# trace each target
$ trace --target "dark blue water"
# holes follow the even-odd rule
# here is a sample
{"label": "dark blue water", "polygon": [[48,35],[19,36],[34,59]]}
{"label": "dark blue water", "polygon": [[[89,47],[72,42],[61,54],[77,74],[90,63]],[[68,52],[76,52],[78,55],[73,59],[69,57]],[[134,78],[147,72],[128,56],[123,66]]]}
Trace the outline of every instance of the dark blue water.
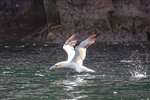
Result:
{"label": "dark blue water", "polygon": [[57,44],[58,45],[52,44],[47,45],[42,44],[38,45],[34,44],[33,45],[25,44],[1,44],[0,47],[0,100],[150,100],[150,76],[149,78],[150,72],[150,44],[146,43],[140,43],[132,44],[134,43],[118,44],[105,44],[101,43],[101,44],[98,43],[89,48],[87,53],[87,57],[84,63],[84,65],[95,70],[97,72],[92,74],[88,73],[73,73],[68,70],[63,69],[52,71],[48,71],[48,65],[56,64],[55,63],[66,59],[65,52],[62,50],[61,45]]}

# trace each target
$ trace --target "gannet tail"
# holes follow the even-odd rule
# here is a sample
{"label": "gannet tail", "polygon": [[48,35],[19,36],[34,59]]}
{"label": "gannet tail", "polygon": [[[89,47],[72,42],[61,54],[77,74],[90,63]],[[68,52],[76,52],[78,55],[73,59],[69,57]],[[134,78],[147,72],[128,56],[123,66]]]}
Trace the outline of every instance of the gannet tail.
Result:
{"label": "gannet tail", "polygon": [[91,69],[84,66],[83,67],[83,71],[85,72],[89,72],[94,73],[95,71]]}

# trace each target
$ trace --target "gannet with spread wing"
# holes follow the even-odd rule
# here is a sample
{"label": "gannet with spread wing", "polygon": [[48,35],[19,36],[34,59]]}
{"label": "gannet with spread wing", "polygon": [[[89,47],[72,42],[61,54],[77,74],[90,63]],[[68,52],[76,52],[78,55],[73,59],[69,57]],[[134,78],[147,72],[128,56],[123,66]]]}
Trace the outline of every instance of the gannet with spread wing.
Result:
{"label": "gannet with spread wing", "polygon": [[86,56],[86,51],[88,47],[94,43],[95,43],[96,39],[96,34],[93,34],[88,37],[88,38],[83,41],[77,46],[76,47],[77,41],[77,37],[74,33],[69,39],[67,39],[63,47],[63,48],[66,52],[68,56],[68,59],[65,61],[59,62],[49,68],[51,70],[58,68],[68,68],[72,69],[77,72],[81,73],[82,72],[95,72],[95,71],[91,69],[84,66],[83,63],[84,60]]}

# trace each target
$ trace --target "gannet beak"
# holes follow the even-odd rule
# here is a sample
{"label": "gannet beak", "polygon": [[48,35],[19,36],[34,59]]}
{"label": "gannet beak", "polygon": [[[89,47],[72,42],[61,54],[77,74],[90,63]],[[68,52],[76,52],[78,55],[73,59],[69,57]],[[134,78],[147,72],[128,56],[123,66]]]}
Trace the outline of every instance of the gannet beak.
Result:
{"label": "gannet beak", "polygon": [[49,70],[53,70],[56,69],[57,66],[55,65],[52,66],[51,67],[50,65]]}

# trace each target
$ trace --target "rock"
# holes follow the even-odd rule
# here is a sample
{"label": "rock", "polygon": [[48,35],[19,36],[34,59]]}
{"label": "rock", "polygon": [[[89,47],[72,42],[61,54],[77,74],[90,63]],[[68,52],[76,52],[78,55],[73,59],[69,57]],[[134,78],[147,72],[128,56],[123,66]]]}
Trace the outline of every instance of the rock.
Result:
{"label": "rock", "polygon": [[116,41],[120,42],[125,41],[148,41],[146,32],[150,32],[150,17],[149,19],[150,13],[150,1],[148,0],[56,0],[56,5],[57,5],[60,17],[61,23],[62,24],[64,29],[64,33],[88,33],[95,32],[99,34],[98,41],[102,41],[106,42],[108,41],[112,42]]}
{"label": "rock", "polygon": [[4,41],[6,40],[13,41],[17,41],[45,41],[61,43],[65,41],[71,34],[77,33],[85,36],[89,34],[94,32],[99,34],[97,41],[104,42],[112,42],[145,41],[150,41],[149,35],[150,31],[150,0],[1,0],[0,3],[0,41]]}
{"label": "rock", "polygon": [[46,29],[44,33],[40,33],[39,32],[44,29],[43,28],[47,27],[47,22],[46,15],[44,7],[43,0],[1,0],[0,3],[0,31],[0,40],[3,41],[13,41],[30,40],[36,40],[41,41],[46,39],[45,37],[41,37],[41,35],[39,34],[47,34],[47,33]]}

